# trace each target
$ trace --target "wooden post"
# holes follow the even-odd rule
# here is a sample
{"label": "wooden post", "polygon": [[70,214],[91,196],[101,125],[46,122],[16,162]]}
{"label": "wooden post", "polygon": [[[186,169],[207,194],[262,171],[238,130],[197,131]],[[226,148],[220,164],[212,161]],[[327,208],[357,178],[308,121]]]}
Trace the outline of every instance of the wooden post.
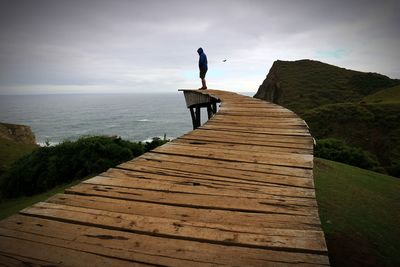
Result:
{"label": "wooden post", "polygon": [[196,108],[196,119],[194,127],[194,129],[198,128],[201,124],[201,108],[202,107],[198,106]]}
{"label": "wooden post", "polygon": [[216,114],[217,112],[217,104],[218,103],[214,102],[212,104],[213,113]]}
{"label": "wooden post", "polygon": [[195,124],[196,126],[196,116],[193,109],[195,108],[191,107],[190,108],[190,112],[192,120],[192,123],[193,129],[196,129]]}
{"label": "wooden post", "polygon": [[213,112],[211,104],[208,104],[207,107],[208,119],[212,119],[211,118],[214,114],[214,112]]}

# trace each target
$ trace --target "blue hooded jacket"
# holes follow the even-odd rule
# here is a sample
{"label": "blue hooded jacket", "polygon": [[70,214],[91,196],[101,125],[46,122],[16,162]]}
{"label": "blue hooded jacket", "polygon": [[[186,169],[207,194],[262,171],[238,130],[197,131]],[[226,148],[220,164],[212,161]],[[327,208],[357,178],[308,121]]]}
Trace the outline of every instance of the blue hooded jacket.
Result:
{"label": "blue hooded jacket", "polygon": [[202,48],[199,48],[197,51],[199,55],[199,69],[204,71],[208,70],[208,63],[206,54],[204,53]]}

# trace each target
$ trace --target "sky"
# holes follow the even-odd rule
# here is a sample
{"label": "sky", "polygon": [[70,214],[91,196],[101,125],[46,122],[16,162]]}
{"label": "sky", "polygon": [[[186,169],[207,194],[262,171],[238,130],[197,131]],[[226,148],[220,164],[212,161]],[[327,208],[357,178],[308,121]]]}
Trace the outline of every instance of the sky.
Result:
{"label": "sky", "polygon": [[275,60],[288,60],[313,59],[345,68],[368,72],[377,72],[393,78],[400,78],[400,1],[338,0],[268,0],[258,1],[244,0],[215,1],[145,0],[141,1],[127,0],[92,1],[86,0],[0,0],[0,94],[98,93],[148,93],[175,92],[180,88],[199,88],[201,84],[198,75],[198,48],[202,47],[207,55],[209,63],[209,70],[206,78],[208,87],[239,92],[256,92]]}

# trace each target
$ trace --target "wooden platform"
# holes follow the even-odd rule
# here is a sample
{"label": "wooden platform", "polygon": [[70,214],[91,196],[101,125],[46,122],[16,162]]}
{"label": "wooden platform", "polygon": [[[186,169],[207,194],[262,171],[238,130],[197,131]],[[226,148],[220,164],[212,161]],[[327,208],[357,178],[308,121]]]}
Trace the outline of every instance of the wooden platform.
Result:
{"label": "wooden platform", "polygon": [[305,123],[292,112],[274,104],[224,91],[208,90],[197,92],[211,95],[221,100],[220,111],[203,126],[173,141],[135,159],[120,165],[50,198],[45,202],[38,203],[0,222],[0,266],[30,265],[85,266],[259,266],[329,266],[327,250],[319,219],[312,174],[313,162],[313,140]]}

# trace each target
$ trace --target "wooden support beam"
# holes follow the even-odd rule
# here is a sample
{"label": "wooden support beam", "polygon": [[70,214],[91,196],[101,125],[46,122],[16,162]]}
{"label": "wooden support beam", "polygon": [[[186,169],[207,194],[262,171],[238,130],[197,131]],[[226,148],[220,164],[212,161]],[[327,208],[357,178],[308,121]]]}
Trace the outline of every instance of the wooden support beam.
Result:
{"label": "wooden support beam", "polygon": [[193,126],[194,129],[198,129],[196,128],[200,127],[201,123],[201,108],[200,106],[196,106],[196,117],[195,124]]}
{"label": "wooden support beam", "polygon": [[189,109],[190,109],[191,118],[192,120],[193,130],[197,128],[195,126],[196,124],[196,115],[194,111],[194,107],[190,107]]}
{"label": "wooden support beam", "polygon": [[208,119],[211,119],[214,114],[213,110],[212,109],[211,103],[210,102],[207,106]]}
{"label": "wooden support beam", "polygon": [[213,113],[216,114],[217,112],[217,104],[215,101],[213,104],[212,102],[211,108],[212,106]]}
{"label": "wooden support beam", "polygon": [[212,96],[201,91],[191,90],[182,90],[184,93],[186,104],[190,110],[192,121],[193,129],[196,129],[201,126],[201,108],[203,107],[207,108],[208,119],[211,119],[217,111],[216,103],[220,102],[219,98]]}

